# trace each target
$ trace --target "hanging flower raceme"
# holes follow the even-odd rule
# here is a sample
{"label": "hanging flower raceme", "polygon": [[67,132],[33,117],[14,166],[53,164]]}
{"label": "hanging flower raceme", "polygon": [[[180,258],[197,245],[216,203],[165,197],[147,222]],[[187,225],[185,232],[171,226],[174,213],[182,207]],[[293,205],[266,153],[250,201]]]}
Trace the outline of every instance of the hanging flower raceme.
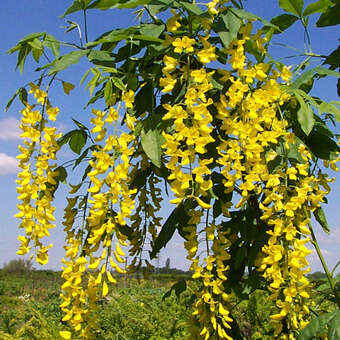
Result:
{"label": "hanging flower raceme", "polygon": [[[94,125],[92,132],[97,133],[96,140],[101,141],[105,139],[104,147],[98,145],[90,162],[92,170],[88,174],[90,184],[86,198],[85,214],[88,207],[88,217],[84,220],[81,228],[75,230],[74,221],[77,209],[74,208],[78,197],[68,199],[68,205],[65,211],[64,223],[67,236],[66,257],[63,261],[65,265],[62,276],[65,280],[61,296],[64,302],[60,305],[65,314],[63,321],[67,321],[72,328],[85,338],[91,338],[96,324],[94,315],[99,298],[107,296],[109,289],[108,283],[115,283],[116,279],[111,275],[111,270],[122,274],[127,272],[122,266],[126,261],[126,254],[122,248],[127,246],[127,238],[121,230],[134,209],[134,197],[137,190],[129,188],[128,177],[130,169],[130,157],[134,151],[134,118],[126,114],[126,124],[131,133],[122,132],[118,135],[117,127],[119,118],[119,114],[113,106],[107,111],[93,110],[94,117],[91,121]],[[126,107],[130,107],[134,101],[133,92],[129,91],[122,96]],[[64,330],[60,335],[66,338],[71,334]],[[114,125],[114,134],[108,133],[110,125]],[[71,189],[71,193],[75,193],[80,187],[75,186]],[[86,275],[86,270],[91,273]]]}
{"label": "hanging flower raceme", "polygon": [[29,253],[31,248],[34,247],[36,254],[36,261],[41,264],[46,264],[48,261],[48,250],[52,245],[44,245],[41,240],[50,234],[49,230],[55,227],[54,208],[52,204],[53,198],[54,187],[56,183],[55,178],[59,173],[55,171],[56,165],[50,162],[56,159],[56,153],[59,148],[56,140],[62,135],[57,133],[57,128],[47,126],[58,115],[59,109],[51,107],[47,97],[47,93],[35,85],[31,83],[31,90],[38,103],[42,105],[41,111],[33,105],[27,104],[25,109],[21,113],[22,115],[20,127],[22,131],[21,138],[24,139],[23,145],[18,146],[20,153],[17,157],[20,161],[19,166],[22,170],[18,173],[17,185],[18,199],[22,202],[17,205],[19,211],[15,216],[21,219],[21,223],[19,227],[25,229],[26,236],[19,236],[19,240],[21,244],[17,254],[22,255]]}

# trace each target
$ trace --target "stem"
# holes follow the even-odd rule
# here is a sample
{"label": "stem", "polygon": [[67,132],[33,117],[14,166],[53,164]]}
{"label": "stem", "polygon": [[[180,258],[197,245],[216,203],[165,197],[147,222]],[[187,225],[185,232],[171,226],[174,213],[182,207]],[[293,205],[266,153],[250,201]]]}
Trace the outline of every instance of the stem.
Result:
{"label": "stem", "polygon": [[335,271],[338,266],[340,265],[340,261],[338,261],[336,265],[334,267],[331,273],[332,275],[333,277],[335,272]]}
{"label": "stem", "polygon": [[84,9],[83,12],[84,21],[84,25],[85,41],[87,45],[88,42],[88,35],[87,26],[87,22],[86,9]]}
{"label": "stem", "polygon": [[158,20],[156,16],[152,15],[152,14],[149,9],[147,5],[145,6],[144,7],[144,8],[154,22],[155,23],[157,24],[158,22]]}
{"label": "stem", "polygon": [[[211,255],[209,253],[209,247],[208,234],[206,230],[205,240],[206,238],[206,244],[207,256]],[[209,218],[209,209],[207,210],[206,219],[206,228],[208,228]]]}
{"label": "stem", "polygon": [[332,275],[329,270],[326,263],[324,258],[322,254],[319,246],[317,241],[312,227],[310,223],[308,225],[311,232],[312,242],[313,246],[314,246],[320,260],[323,268],[326,275],[332,291],[335,297],[335,299],[339,309],[340,309],[340,298],[337,291],[336,290],[333,279]]}

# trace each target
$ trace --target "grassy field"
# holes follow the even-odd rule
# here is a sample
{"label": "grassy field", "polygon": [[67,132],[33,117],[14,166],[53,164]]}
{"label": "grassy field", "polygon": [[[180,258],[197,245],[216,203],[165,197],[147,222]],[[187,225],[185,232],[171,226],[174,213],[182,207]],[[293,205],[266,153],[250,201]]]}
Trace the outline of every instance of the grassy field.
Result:
{"label": "grassy field", "polygon": [[[192,287],[193,283],[187,275],[188,289],[178,299],[173,292],[169,298],[162,299],[164,295],[179,278],[183,278],[183,275],[158,274],[152,276],[150,280],[139,280],[130,277],[120,278],[117,285],[111,288],[110,292],[106,298],[100,301],[99,320],[95,338],[99,340],[147,340],[188,339],[188,333],[186,327],[186,321],[191,314],[192,294]],[[0,270],[0,340],[6,340],[15,339],[58,340],[60,329],[67,329],[66,325],[61,322],[62,314],[59,308],[61,301],[59,297],[61,280],[59,272],[47,271],[38,271],[29,269],[21,272],[15,272]],[[239,326],[244,339],[272,339],[272,327],[268,320],[273,306],[272,302],[268,300],[265,292],[258,290],[249,295],[248,300],[239,303],[235,300],[235,306],[232,312]],[[327,296],[327,291],[318,289],[324,284],[323,277],[315,281],[314,297],[316,304],[316,309],[320,312],[329,312],[335,309],[335,305]]]}

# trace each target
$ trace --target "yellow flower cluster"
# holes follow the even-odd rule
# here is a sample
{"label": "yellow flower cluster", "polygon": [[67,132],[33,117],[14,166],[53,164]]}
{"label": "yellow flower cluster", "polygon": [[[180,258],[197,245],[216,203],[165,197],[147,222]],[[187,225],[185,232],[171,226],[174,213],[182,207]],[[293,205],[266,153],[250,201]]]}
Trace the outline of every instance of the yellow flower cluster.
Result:
{"label": "yellow flower cluster", "polygon": [[[206,339],[217,336],[223,339],[231,339],[227,333],[232,320],[229,316],[229,312],[225,307],[230,299],[229,295],[224,293],[223,282],[227,280],[226,272],[228,268],[223,262],[229,258],[227,250],[230,244],[220,227],[216,227],[213,223],[206,226],[206,233],[207,243],[212,243],[211,249],[214,255],[208,255],[204,260],[204,264],[200,264],[200,258],[197,254],[199,245],[197,228],[205,211],[209,213],[211,206],[206,200],[208,193],[212,188],[214,182],[208,177],[212,174],[210,167],[214,159],[205,157],[207,145],[215,141],[212,136],[213,128],[212,123],[213,117],[208,107],[213,105],[213,100],[206,95],[213,88],[212,79],[214,72],[210,72],[204,67],[197,69],[191,69],[190,60],[196,56],[200,63],[206,64],[216,59],[215,48],[208,41],[209,35],[199,37],[200,45],[195,39],[187,37],[168,38],[172,42],[173,52],[179,54],[189,54],[185,65],[178,69],[179,63],[176,58],[168,55],[164,56],[163,60],[165,65],[162,70],[164,76],[160,81],[160,86],[163,86],[163,93],[172,91],[178,80],[186,84],[183,101],[172,105],[168,104],[163,105],[166,111],[162,119],[173,123],[171,132],[162,132],[165,141],[162,146],[165,155],[169,157],[166,166],[170,171],[168,179],[175,197],[171,202],[175,204],[183,204],[189,199],[199,206],[198,210],[191,209],[188,225],[184,228],[187,236],[185,247],[188,253],[187,258],[192,261],[191,270],[195,271],[192,278],[203,279],[204,289],[198,293],[193,315],[199,325],[198,329],[192,328],[192,334]],[[209,245],[207,251],[209,254]]]}
{"label": "yellow flower cluster", "polygon": [[[292,133],[287,130],[287,123],[280,115],[280,107],[291,98],[281,89],[279,78],[288,82],[292,73],[285,66],[278,72],[270,64],[262,63],[253,64],[245,56],[245,43],[250,39],[256,44],[258,51],[265,51],[266,40],[259,31],[253,35],[251,21],[241,27],[238,39],[232,42],[226,52],[231,71],[217,70],[221,77],[220,82],[229,83],[226,91],[220,95],[219,100],[209,98],[214,71],[208,71],[206,64],[216,59],[215,48],[210,45],[207,24],[202,22],[206,30],[206,36],[200,36],[198,41],[187,36],[179,37],[167,36],[168,45],[173,47],[173,54],[164,56],[163,78],[159,80],[164,92],[174,91],[175,86],[186,86],[183,100],[173,104],[162,104],[166,112],[162,119],[172,123],[171,131],[163,132],[165,141],[163,145],[164,153],[168,158],[166,165],[170,172],[169,180],[175,197],[171,202],[175,204],[182,204],[189,199],[195,200],[200,210],[190,210],[190,220],[185,230],[187,234],[185,247],[192,262],[193,277],[203,281],[203,288],[198,295],[194,313],[201,328],[198,332],[202,338],[208,339],[217,335],[221,338],[230,339],[228,332],[230,318],[227,312],[216,314],[220,307],[225,311],[231,296],[223,293],[223,282],[227,280],[227,267],[223,264],[229,257],[228,252],[231,242],[213,223],[206,225],[206,230],[214,229],[219,237],[214,238],[214,232],[207,232],[207,253],[212,252],[201,264],[198,254],[198,228],[205,210],[209,222],[209,192],[212,188],[211,169],[216,166],[213,159],[204,157],[208,144],[218,141],[217,150],[219,157],[216,161],[220,168],[226,193],[237,191],[241,197],[235,208],[242,208],[255,194],[260,200],[259,207],[263,212],[261,220],[266,222],[269,240],[262,250],[262,257],[256,262],[269,284],[272,299],[276,301],[278,312],[271,317],[276,326],[276,336],[285,336],[285,329],[289,329],[291,339],[295,331],[307,325],[309,283],[305,276],[309,269],[306,257],[310,252],[305,246],[308,242],[310,213],[318,207],[327,191],[322,175],[317,178],[309,173],[310,154],[304,145],[296,142]],[[289,160],[287,155],[290,148],[297,148],[304,161],[295,163]],[[212,123],[214,119],[220,120],[220,135],[214,138]],[[232,202],[225,202],[222,208],[224,216],[228,217]],[[281,161],[279,168],[271,169],[270,162],[275,159]],[[190,69],[195,57],[203,67]],[[214,16],[213,4],[209,4],[210,11]],[[224,244],[216,246],[217,239]],[[221,256],[216,249],[223,250]],[[279,150],[283,150],[283,154],[278,154]]]}
{"label": "yellow flower cluster", "polygon": [[300,144],[299,151],[305,163],[291,164],[285,172],[279,170],[276,177],[269,178],[263,192],[265,197],[261,205],[264,213],[261,219],[266,220],[269,225],[273,226],[272,230],[266,231],[270,236],[268,243],[263,249],[263,255],[259,269],[264,271],[263,275],[270,283],[271,296],[279,309],[278,313],[271,316],[276,324],[276,335],[280,334],[284,325],[293,332],[305,327],[307,323],[306,318],[309,312],[309,294],[310,286],[308,280],[305,276],[309,271],[306,256],[312,252],[306,248],[310,231],[308,227],[310,223],[310,213],[320,206],[324,196],[328,193],[328,185],[321,173],[318,178],[310,174],[309,163],[311,156],[304,146]]}
{"label": "yellow flower cluster", "polygon": [[[130,162],[129,157],[134,153],[134,127],[135,119],[126,112],[126,124],[131,133],[122,132],[118,135],[117,127],[119,118],[119,114],[114,107],[110,107],[108,111],[92,110],[95,117],[90,120],[94,126],[92,132],[97,134],[96,141],[106,140],[104,147],[97,146],[97,150],[93,152],[93,158],[90,162],[91,170],[88,174],[90,185],[84,202],[75,207],[79,197],[68,198],[68,205],[65,210],[64,223],[67,236],[66,257],[63,261],[64,265],[62,276],[66,282],[62,285],[62,296],[63,302],[60,306],[65,314],[63,321],[67,321],[72,328],[85,338],[91,338],[96,323],[94,315],[97,301],[108,294],[109,289],[108,283],[116,283],[115,279],[111,273],[111,269],[121,274],[127,271],[120,266],[126,262],[124,249],[120,248],[127,246],[127,238],[122,230],[135,207],[134,197],[137,190],[129,188],[128,174],[130,169]],[[75,218],[81,205],[85,205],[84,210],[85,217],[89,205],[88,215],[81,228],[75,229]],[[134,99],[133,91],[129,91],[122,96],[126,107],[130,107]],[[116,126],[113,134],[107,133],[107,124]],[[76,193],[80,186],[72,186],[70,193]],[[71,334],[66,331],[59,333],[66,339]]]}
{"label": "yellow flower cluster", "polygon": [[[42,109],[40,110],[33,105],[26,105],[26,107],[21,113],[22,115],[20,127],[22,131],[21,137],[24,139],[24,145],[18,145],[20,153],[17,157],[20,161],[18,166],[22,169],[18,175],[17,184],[18,200],[22,202],[17,205],[19,211],[15,216],[22,220],[19,227],[25,229],[26,236],[19,236],[18,238],[21,244],[17,254],[22,255],[29,253],[30,249],[34,247],[36,254],[36,261],[41,264],[46,264],[48,261],[48,250],[52,245],[44,245],[40,240],[49,235],[49,230],[55,227],[54,223],[55,219],[53,215],[55,209],[52,204],[53,198],[53,188],[56,183],[55,178],[58,174],[55,164],[51,164],[51,160],[55,160],[59,147],[56,141],[61,135],[57,133],[56,128],[46,125],[51,121],[53,121],[59,112],[59,108],[52,108],[47,98],[47,93],[32,83],[30,92],[36,99],[38,104],[42,104]],[[46,117],[45,110],[48,117]]]}
{"label": "yellow flower cluster", "polygon": [[[197,332],[202,338],[207,339],[217,336],[222,339],[233,340],[227,333],[227,330],[231,329],[230,323],[233,321],[229,314],[229,310],[232,295],[226,293],[223,284],[227,279],[227,273],[229,266],[224,263],[231,258],[226,250],[231,246],[231,242],[228,237],[229,231],[223,231],[222,225],[215,225],[213,224],[205,228],[206,239],[212,242],[211,250],[212,254],[207,256],[204,260],[205,264],[200,266],[197,257],[193,262],[190,270],[194,270],[193,279],[201,278],[203,282],[203,288],[197,294],[197,299],[194,305],[194,311],[192,315],[198,319],[199,329]],[[195,333],[195,327],[192,332]]]}
{"label": "yellow flower cluster", "polygon": [[[158,232],[157,228],[161,228],[161,218],[156,216],[156,213],[160,210],[161,206],[160,204],[162,200],[161,191],[157,184],[161,181],[152,173],[148,178],[145,179],[145,184],[141,187],[136,195],[135,200],[139,202],[134,213],[130,218],[131,222],[132,235],[130,237],[131,248],[129,250],[129,254],[132,258],[129,267],[129,271],[138,270],[142,265],[142,256],[144,248],[147,244],[147,235],[151,235],[151,245],[153,245],[156,239]],[[139,167],[137,163],[129,175],[133,178],[138,178],[139,173],[147,172],[150,165],[145,154],[141,154],[142,159]],[[148,268],[152,270],[152,265],[145,258],[145,262]],[[145,272],[146,276],[149,273]]]}

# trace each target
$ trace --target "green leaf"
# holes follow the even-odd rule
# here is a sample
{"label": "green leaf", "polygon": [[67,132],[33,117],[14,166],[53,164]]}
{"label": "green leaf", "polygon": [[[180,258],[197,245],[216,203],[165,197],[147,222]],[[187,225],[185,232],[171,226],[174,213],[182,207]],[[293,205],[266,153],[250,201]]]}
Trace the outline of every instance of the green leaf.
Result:
{"label": "green leaf", "polygon": [[85,110],[88,106],[96,102],[100,99],[103,98],[103,92],[104,92],[103,88],[99,90],[95,93],[95,95],[90,98],[90,99],[84,107],[83,109]]}
{"label": "green leaf", "polygon": [[297,114],[297,119],[304,133],[308,136],[312,130],[315,122],[314,115],[314,113],[310,105],[307,103],[305,101],[300,95],[295,92],[295,95],[298,101],[299,101],[300,107]]}
{"label": "green leaf", "polygon": [[7,112],[9,108],[19,93],[19,91],[18,89],[10,99],[6,105],[5,110],[5,112]]}
{"label": "green leaf", "polygon": [[28,40],[28,44],[34,49],[43,50],[43,45],[41,41],[37,38],[34,39],[29,41]]}
{"label": "green leaf", "polygon": [[[86,178],[88,174],[92,169],[92,166],[89,164],[86,168],[83,174],[81,181],[83,182]],[[127,227],[126,230],[128,227],[126,226],[124,226],[124,228],[125,230],[125,227]],[[125,233],[123,232],[122,232],[123,234]],[[118,226],[119,228],[119,225]]]}
{"label": "green leaf", "polygon": [[58,175],[54,178],[58,181],[61,182],[65,182],[65,181],[67,177],[67,173],[66,169],[62,166],[57,167],[54,171],[54,172],[58,172]]}
{"label": "green leaf", "polygon": [[232,8],[228,9],[240,18],[260,21],[266,26],[271,27],[278,31],[279,28],[277,26],[266,20],[252,13],[246,11],[242,9],[234,8]]}
{"label": "green leaf", "polygon": [[330,321],[328,324],[328,340],[339,340],[340,338],[340,310],[338,310],[336,314]]}
{"label": "green leaf", "polygon": [[129,189],[134,189],[134,188],[138,189],[138,190],[146,185],[146,182],[147,178],[151,173],[151,167],[149,167],[144,170],[141,170],[141,169],[137,172],[135,174],[132,179],[131,181],[130,179]]}
{"label": "green leaf", "polygon": [[241,25],[241,21],[233,12],[229,11],[226,14],[221,16],[222,19],[224,23],[226,30],[225,32],[220,32],[220,34],[219,34],[224,45],[228,48],[230,44],[233,40],[237,38],[237,35]]}
{"label": "green leaf", "polygon": [[18,56],[17,62],[16,69],[19,67],[21,74],[23,71],[24,65],[27,57],[31,51],[33,49],[28,44],[24,44],[19,51]]}
{"label": "green leaf", "polygon": [[45,46],[50,49],[55,57],[58,58],[60,54],[60,42],[53,37],[55,36],[48,34],[47,33],[43,42],[44,46]]}
{"label": "green leaf", "polygon": [[111,62],[114,60],[113,57],[110,52],[106,51],[98,50],[91,50],[89,54],[88,55],[88,60],[91,62],[95,63],[103,61],[107,62]]}
{"label": "green leaf", "polygon": [[147,6],[148,9],[151,14],[151,15],[155,16],[159,13],[165,11],[170,7],[174,7],[172,5],[174,2],[171,0],[165,1],[159,0],[161,1],[155,0],[151,0]]}
{"label": "green leaf", "polygon": [[36,39],[40,41],[39,38],[40,38],[46,34],[45,32],[36,32],[38,33],[33,33],[26,36],[20,40],[16,46],[6,52],[10,54],[14,52],[15,52],[21,48],[25,45],[30,43],[31,42]]}
{"label": "green leaf", "polygon": [[330,230],[329,225],[326,218],[324,211],[322,207],[320,207],[313,211],[313,213],[315,218],[321,226],[326,233],[330,233]]}
{"label": "green leaf", "polygon": [[22,87],[23,88],[21,88],[17,91],[19,91],[19,98],[23,105],[26,105],[27,103],[27,98],[28,94],[26,89]]}
{"label": "green leaf", "polygon": [[134,35],[133,38],[134,40],[138,40],[154,42],[162,43],[165,41],[163,40],[162,39],[150,36],[140,35]]}
{"label": "green leaf", "polygon": [[122,40],[129,39],[137,32],[138,32],[138,27],[134,26],[124,29],[116,29],[105,33],[95,40],[86,44],[86,47],[91,47],[95,46],[99,44],[102,44],[110,42],[118,42]]}
{"label": "green leaf", "polygon": [[239,269],[246,256],[247,250],[246,243],[241,246],[241,247],[237,249],[235,257],[235,262],[233,263],[234,267],[236,270]]}
{"label": "green leaf", "polygon": [[134,8],[142,5],[146,5],[151,1],[149,0],[130,0],[126,1],[120,0],[97,0],[88,7],[90,9],[97,9],[104,10],[118,8],[122,9],[125,8]]}
{"label": "green leaf", "polygon": [[119,5],[120,0],[98,0],[94,2],[88,7],[91,9],[95,9],[106,10],[111,8],[115,8],[118,3]]}
{"label": "green leaf", "polygon": [[105,85],[104,92],[104,97],[105,103],[107,107],[108,107],[115,103],[114,102],[112,99],[112,82],[110,78],[106,83]]}
{"label": "green leaf", "polygon": [[115,58],[115,62],[126,61],[128,64],[128,60],[131,56],[135,55],[140,52],[143,47],[140,41],[134,40],[133,41],[131,37],[131,40],[127,41],[126,44],[119,49],[117,54]]}
{"label": "green leaf", "polygon": [[178,1],[179,4],[187,10],[187,11],[192,13],[198,16],[199,16],[205,13],[198,5],[190,3],[183,1]]}
{"label": "green leaf", "polygon": [[300,340],[311,340],[315,339],[318,333],[320,333],[325,332],[327,323],[334,318],[334,316],[340,311],[335,311],[335,312],[324,314],[318,317],[313,318],[306,327],[302,330],[297,339]]}
{"label": "green leaf", "polygon": [[87,155],[90,150],[96,150],[97,146],[97,145],[93,144],[95,145],[92,145],[84,150],[81,155],[77,158],[72,169],[73,171],[76,168]]}
{"label": "green leaf", "polygon": [[122,0],[122,1],[123,2],[116,7],[121,9],[128,8],[135,8],[139,6],[142,6],[146,5],[151,1],[149,0],[132,0],[126,1]]}
{"label": "green leaf", "polygon": [[314,125],[314,129],[319,133],[329,137],[332,138],[334,137],[334,133],[327,127],[326,123],[321,120],[317,120]]}
{"label": "green leaf", "polygon": [[91,97],[95,88],[98,84],[98,81],[101,76],[101,74],[100,70],[96,68],[92,68],[91,71],[92,72],[94,76],[93,77],[88,83],[86,86],[86,90],[88,87]]}
{"label": "green leaf", "polygon": [[82,77],[80,81],[80,85],[82,85],[88,76],[90,72],[91,69],[88,69],[85,73],[83,77]]}
{"label": "green leaf", "polygon": [[175,232],[177,226],[180,222],[183,217],[183,214],[185,214],[183,204],[181,204],[173,210],[162,227],[160,232],[157,237],[152,247],[152,251],[150,253],[150,259],[151,259],[155,258],[159,251],[170,241],[172,237]]}
{"label": "green leaf", "polygon": [[88,130],[88,128],[80,122],[76,120],[73,118],[72,117],[72,121],[82,130]]}
{"label": "green leaf", "polygon": [[[122,40],[142,40],[162,43],[164,41],[154,36],[148,36],[143,34],[139,34],[141,29],[147,25],[142,25],[140,26],[132,26],[126,29],[118,29],[107,32],[95,40],[86,44],[86,47],[92,47],[101,44],[114,42],[118,42]],[[157,28],[157,34],[163,25],[156,25],[154,26],[161,26]]]}
{"label": "green leaf", "polygon": [[75,130],[77,131],[73,133],[69,141],[69,145],[72,151],[73,151],[79,155],[82,149],[85,145],[86,144],[87,136],[86,132],[83,130]]}
{"label": "green leaf", "polygon": [[60,147],[65,144],[68,143],[68,142],[74,133],[75,133],[79,130],[73,130],[71,131],[70,131],[65,134],[60,138],[59,138],[57,142]]}
{"label": "green leaf", "polygon": [[43,53],[43,49],[32,49],[32,55],[34,60],[38,63],[40,58]]}
{"label": "green leaf", "polygon": [[78,51],[73,51],[67,54],[62,56],[58,59],[57,59],[52,63],[52,67],[50,69],[49,75],[52,75],[67,68],[72,64],[77,64],[81,58],[87,54],[89,50],[76,50]]}
{"label": "green leaf", "polygon": [[289,14],[282,14],[272,19],[271,22],[273,24],[279,28],[279,30],[274,30],[274,34],[277,34],[282,32],[289,28],[292,25],[299,19],[297,16]]}
{"label": "green leaf", "polygon": [[328,55],[323,64],[325,64],[332,65],[330,66],[334,69],[340,67],[340,45],[339,45],[336,50],[332,51],[333,52],[329,55]]}
{"label": "green leaf", "polygon": [[[319,112],[322,113],[330,113],[334,115],[335,119],[339,122],[340,122],[340,110],[337,106],[332,103],[322,102],[318,107]],[[339,102],[338,106],[340,104]]]}
{"label": "green leaf", "polygon": [[159,168],[161,167],[161,158],[162,152],[161,145],[163,144],[164,140],[160,132],[157,128],[147,130],[147,132],[143,126],[143,128],[141,132],[141,144],[144,151],[153,164]]}
{"label": "green leaf", "polygon": [[82,10],[86,9],[88,5],[91,1],[92,0],[74,0],[73,4],[69,7],[67,8],[65,12],[60,18],[63,18],[68,15]]}
{"label": "green leaf", "polygon": [[134,108],[136,113],[136,117],[146,112],[148,112],[152,113],[153,110],[155,106],[154,85],[153,87],[152,83],[148,83],[142,87],[135,97],[135,101]]}
{"label": "green leaf", "polygon": [[304,3],[303,0],[279,0],[279,6],[284,10],[287,12],[292,13],[300,17],[301,17]]}
{"label": "green leaf", "polygon": [[313,154],[317,157],[321,159],[328,160],[335,160],[340,150],[340,148],[336,142],[321,131],[313,130],[308,137],[307,145]]}
{"label": "green leaf", "polygon": [[125,85],[121,79],[117,77],[111,77],[111,79],[114,85],[119,89],[123,91],[127,90],[126,89]]}
{"label": "green leaf", "polygon": [[334,76],[338,78],[340,78],[340,73],[335,71],[324,68],[320,66],[309,70],[305,72],[300,76],[292,83],[290,87],[293,89],[297,89],[302,85],[308,83],[314,76],[316,74],[321,76],[325,75],[326,76]]}
{"label": "green leaf", "polygon": [[305,9],[303,13],[303,16],[308,16],[312,14],[319,13],[323,13],[328,7],[332,5],[332,2],[328,0],[319,0],[315,2],[308,5]]}
{"label": "green leaf", "polygon": [[[287,144],[289,145],[288,158],[289,160],[294,162],[302,163],[304,162],[302,158],[298,148],[299,146],[302,142],[297,138],[296,137],[296,141],[294,144],[290,143]],[[282,148],[281,146],[277,149],[279,150],[276,150],[279,155],[284,158],[286,154],[282,153]]]}
{"label": "green leaf", "polygon": [[178,298],[179,298],[181,293],[185,291],[187,288],[186,281],[183,279],[182,279],[173,284],[172,286],[169,291],[168,291],[163,295],[162,300],[163,301],[167,298],[171,296],[172,291],[174,290],[177,297]]}
{"label": "green leaf", "polygon": [[[186,213],[196,208],[198,204],[197,204],[196,200],[191,199],[187,199],[177,206],[171,213],[166,221],[163,225],[160,232],[157,237],[154,243],[150,252],[150,259],[154,259],[159,252],[161,248],[165,247],[172,237],[177,228],[177,230],[180,236],[182,236],[185,240],[187,233],[183,229],[187,224],[191,217]],[[167,168],[164,168],[166,174],[168,174]]]}
{"label": "green leaf", "polygon": [[165,29],[165,25],[149,24],[143,24],[140,29],[140,33],[142,36],[146,36],[158,38],[164,30]]}
{"label": "green leaf", "polygon": [[320,17],[316,24],[317,27],[321,27],[332,26],[340,24],[340,14],[339,16],[340,10],[340,2],[338,2],[333,6],[328,8]]}

